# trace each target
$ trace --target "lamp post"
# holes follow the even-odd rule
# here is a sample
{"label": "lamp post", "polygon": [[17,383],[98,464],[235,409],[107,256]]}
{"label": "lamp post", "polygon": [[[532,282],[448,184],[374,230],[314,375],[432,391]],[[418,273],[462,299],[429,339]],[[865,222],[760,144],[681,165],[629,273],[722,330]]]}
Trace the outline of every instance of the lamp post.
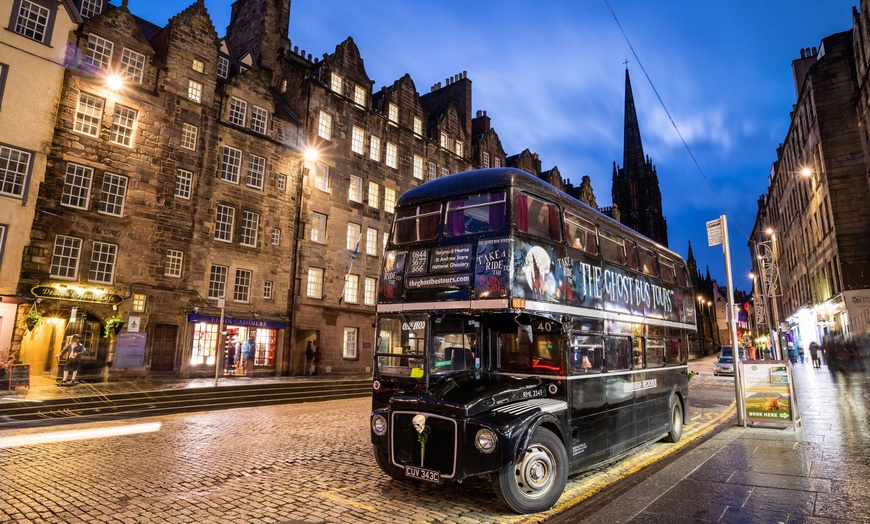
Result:
{"label": "lamp post", "polygon": [[756,243],[759,248],[757,258],[759,261],[762,285],[762,295],[763,301],[765,295],[771,301],[772,323],[770,327],[773,339],[772,343],[773,355],[774,360],[782,358],[782,349],[779,334],[779,319],[778,304],[776,298],[779,292],[779,273],[778,268],[774,259],[774,247],[775,235],[772,229],[768,228],[765,232],[771,236],[771,240],[758,242]]}

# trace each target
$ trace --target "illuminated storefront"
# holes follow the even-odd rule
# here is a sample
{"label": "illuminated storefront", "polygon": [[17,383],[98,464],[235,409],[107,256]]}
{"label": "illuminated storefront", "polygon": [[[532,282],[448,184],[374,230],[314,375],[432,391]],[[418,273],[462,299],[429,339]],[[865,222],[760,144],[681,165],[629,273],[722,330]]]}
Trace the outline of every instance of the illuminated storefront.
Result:
{"label": "illuminated storefront", "polygon": [[[226,337],[220,356],[222,360],[221,364],[224,374],[232,374],[240,371],[241,347],[253,331],[257,348],[254,361],[255,370],[275,371],[278,363],[276,359],[280,348],[279,335],[287,327],[284,322],[255,319],[225,317],[224,322]],[[198,370],[204,368],[213,368],[215,364],[219,335],[220,316],[192,313],[187,317],[192,335],[188,363],[192,370]]]}

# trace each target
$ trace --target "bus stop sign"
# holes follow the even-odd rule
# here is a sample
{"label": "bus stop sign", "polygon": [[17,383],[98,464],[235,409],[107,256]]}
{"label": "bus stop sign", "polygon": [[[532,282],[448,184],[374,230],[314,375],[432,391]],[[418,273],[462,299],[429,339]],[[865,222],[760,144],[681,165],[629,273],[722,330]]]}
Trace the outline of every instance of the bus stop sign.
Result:
{"label": "bus stop sign", "polygon": [[723,243],[723,239],[721,223],[721,219],[718,219],[706,222],[707,233],[708,243],[708,247],[712,247]]}

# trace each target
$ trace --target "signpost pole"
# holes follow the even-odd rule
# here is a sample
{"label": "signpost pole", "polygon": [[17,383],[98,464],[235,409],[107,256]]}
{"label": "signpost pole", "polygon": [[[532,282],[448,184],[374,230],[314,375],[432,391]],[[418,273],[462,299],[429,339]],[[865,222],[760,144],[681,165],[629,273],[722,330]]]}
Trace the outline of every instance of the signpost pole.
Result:
{"label": "signpost pole", "polygon": [[219,328],[217,340],[217,345],[215,353],[215,371],[214,386],[218,388],[218,382],[224,356],[225,348],[225,334],[224,332],[225,328],[224,324],[225,316],[225,299],[221,298],[217,300],[220,308],[220,315]]}
{"label": "signpost pole", "polygon": [[740,358],[739,343],[737,337],[736,322],[730,253],[730,248],[728,238],[727,217],[723,214],[719,219],[707,222],[708,244],[711,247],[722,243],[725,263],[727,294],[727,306],[729,326],[733,359],[733,365],[735,381],[735,392],[737,407],[737,424],[745,427],[744,410],[744,402],[742,378],[742,362]]}

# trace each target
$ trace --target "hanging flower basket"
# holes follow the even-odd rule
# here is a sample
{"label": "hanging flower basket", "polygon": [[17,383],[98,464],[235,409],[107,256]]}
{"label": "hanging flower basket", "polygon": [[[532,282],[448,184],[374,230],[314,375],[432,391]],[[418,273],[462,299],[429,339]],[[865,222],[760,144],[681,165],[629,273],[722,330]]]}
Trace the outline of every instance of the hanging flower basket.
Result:
{"label": "hanging flower basket", "polygon": [[114,336],[118,334],[125,324],[125,319],[121,313],[118,313],[117,315],[109,318],[106,322],[104,330],[104,337],[107,338],[114,334]]}
{"label": "hanging flower basket", "polygon": [[34,329],[40,324],[42,320],[42,316],[36,308],[35,303],[34,305],[27,315],[21,319],[21,323],[25,326],[28,331],[32,331]]}

